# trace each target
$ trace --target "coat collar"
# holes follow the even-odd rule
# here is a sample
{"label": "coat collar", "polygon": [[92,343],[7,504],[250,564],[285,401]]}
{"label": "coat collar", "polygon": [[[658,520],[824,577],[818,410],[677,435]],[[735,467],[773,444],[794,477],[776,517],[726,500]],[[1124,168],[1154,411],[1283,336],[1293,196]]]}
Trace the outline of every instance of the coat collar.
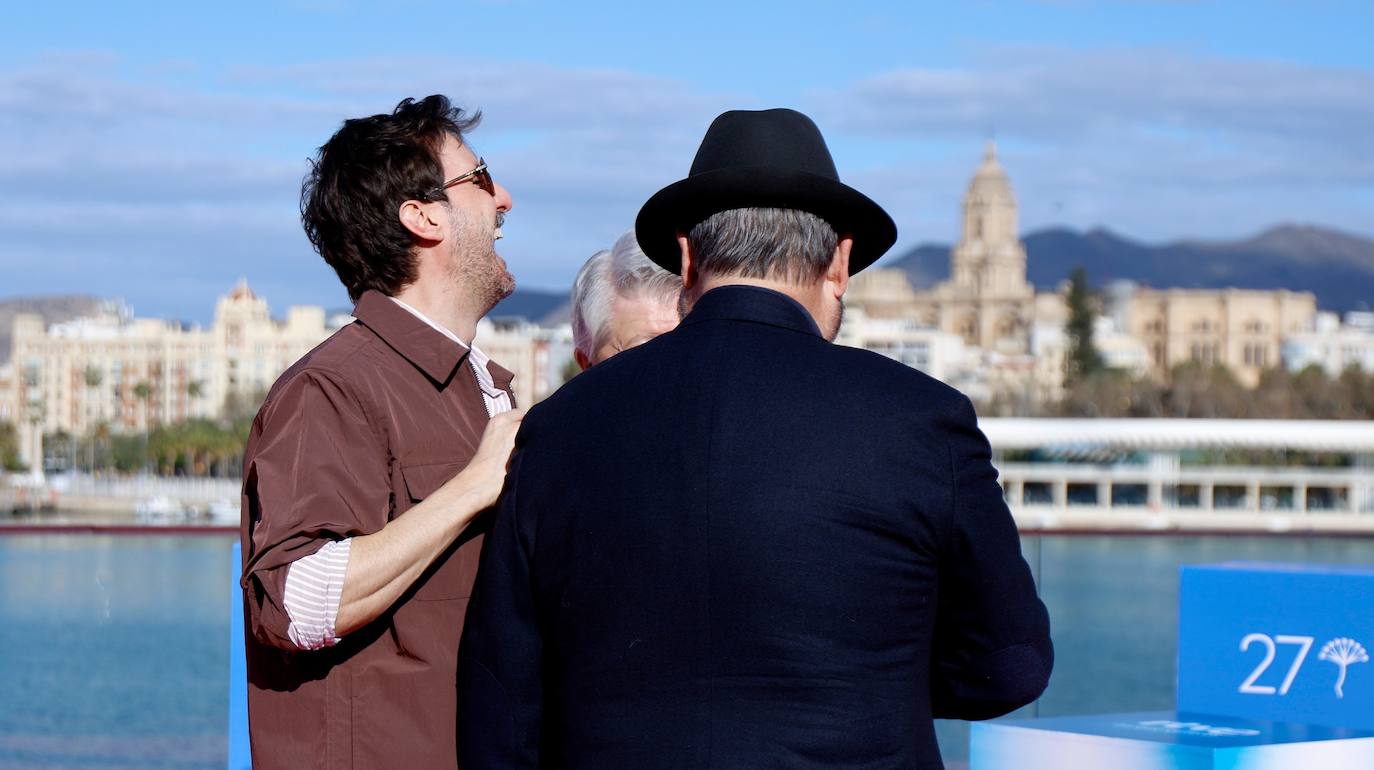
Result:
{"label": "coat collar", "polygon": [[819,337],[822,333],[811,315],[798,301],[781,292],[761,287],[746,285],[726,285],[712,289],[701,296],[683,321],[683,326],[711,320],[734,320],[765,324]]}
{"label": "coat collar", "polygon": [[[443,385],[450,380],[457,366],[469,356],[469,348],[456,343],[379,292],[369,289],[358,301],[353,314],[358,321],[378,335],[385,343],[427,375],[434,382]],[[508,391],[513,378],[512,373],[490,360],[487,367],[496,386]]]}

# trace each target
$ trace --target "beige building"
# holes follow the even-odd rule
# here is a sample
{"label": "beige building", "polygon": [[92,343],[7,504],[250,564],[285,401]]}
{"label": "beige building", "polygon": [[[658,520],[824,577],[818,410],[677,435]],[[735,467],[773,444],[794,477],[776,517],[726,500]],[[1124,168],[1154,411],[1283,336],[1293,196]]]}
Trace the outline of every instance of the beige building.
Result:
{"label": "beige building", "polygon": [[[1026,252],[1018,237],[1018,206],[1008,178],[998,161],[994,144],[990,142],[964,196],[961,235],[951,252],[950,277],[926,292],[914,289],[899,269],[870,269],[855,277],[845,300],[876,318],[910,319],[934,329],[958,335],[970,347],[986,352],[985,367],[1004,370],[988,372],[989,393],[1051,401],[1061,395],[1067,345],[1064,330],[1068,315],[1064,292],[1038,293],[1026,279]],[[1316,312],[1315,295],[1305,292],[1228,289],[1152,289],[1126,284],[1109,288],[1107,314],[1113,318],[1109,328],[1098,327],[1098,347],[1111,366],[1165,378],[1172,367],[1188,361],[1226,365],[1244,385],[1254,387],[1262,370],[1280,365],[1283,339],[1312,329]]]}
{"label": "beige building", "polygon": [[271,319],[266,302],[242,282],[219,301],[213,325],[208,330],[156,319],[134,319],[126,307],[109,302],[98,315],[47,327],[37,315],[19,315],[14,322],[10,385],[3,398],[26,447],[25,460],[31,464],[35,435],[60,431],[83,436],[104,425],[112,432],[137,432],[159,424],[220,416],[227,402],[237,398],[251,406],[287,367],[323,340],[331,331],[321,307],[291,307],[284,322]]}
{"label": "beige building", "polygon": [[962,338],[967,346],[1009,355],[1030,353],[1031,328],[1037,323],[1062,314],[1055,294],[1038,300],[1034,287],[1026,281],[1026,252],[1018,237],[1018,206],[1008,178],[997,158],[995,145],[989,142],[982,163],[975,173],[963,199],[961,237],[951,253],[950,278],[928,291],[914,291],[900,270],[888,269],[868,270],[856,277],[846,300],[877,317],[904,317]]}
{"label": "beige building", "polygon": [[1018,237],[1018,206],[1007,175],[997,159],[995,143],[988,143],[982,163],[973,176],[963,200],[960,239],[950,254],[950,278],[925,291],[914,290],[901,269],[871,268],[854,277],[845,301],[874,319],[901,319],[961,340],[978,364],[964,367],[963,377],[942,378],[978,398],[1019,403],[1051,399],[1061,392],[1063,379],[1062,355],[1037,357],[1035,338],[1054,337],[1068,316],[1062,294],[1037,292],[1026,279],[1026,252]]}
{"label": "beige building", "polygon": [[1219,290],[1138,288],[1128,295],[1128,306],[1121,315],[1127,332],[1144,344],[1149,355],[1150,371],[1155,377],[1166,378],[1173,367],[1190,361],[1205,365],[1225,365],[1245,387],[1255,387],[1263,369],[1282,366],[1282,345],[1285,337],[1312,330],[1317,311],[1315,296],[1309,292],[1224,289]]}

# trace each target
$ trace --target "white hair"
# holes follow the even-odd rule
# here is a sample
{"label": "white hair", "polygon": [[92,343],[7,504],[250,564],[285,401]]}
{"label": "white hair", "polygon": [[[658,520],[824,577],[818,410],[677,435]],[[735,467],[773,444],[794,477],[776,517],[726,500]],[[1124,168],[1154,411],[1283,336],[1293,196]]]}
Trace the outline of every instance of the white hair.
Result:
{"label": "white hair", "polygon": [[618,296],[627,299],[651,297],[675,304],[682,285],[681,278],[650,261],[640,248],[632,229],[619,237],[611,250],[597,252],[581,268],[574,282],[571,297],[572,329],[576,348],[589,358],[604,341],[614,299]]}

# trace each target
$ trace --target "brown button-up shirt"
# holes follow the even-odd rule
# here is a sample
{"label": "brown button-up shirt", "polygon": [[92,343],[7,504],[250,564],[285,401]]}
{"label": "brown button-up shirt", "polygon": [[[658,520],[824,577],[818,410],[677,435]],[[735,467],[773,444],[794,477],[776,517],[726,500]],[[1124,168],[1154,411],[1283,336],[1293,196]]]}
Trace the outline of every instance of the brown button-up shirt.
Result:
{"label": "brown button-up shirt", "polygon": [[[356,322],[343,328],[286,371],[274,385],[253,424],[245,454],[242,527],[250,731],[254,768],[455,768],[457,648],[487,517],[480,517],[389,611],[335,646],[317,651],[298,651],[289,638],[283,591],[289,564],[334,540],[377,532],[450,479],[471,460],[489,416],[465,350],[378,292],[367,292],[355,307]],[[492,363],[487,368],[497,386],[510,393],[511,373]]]}

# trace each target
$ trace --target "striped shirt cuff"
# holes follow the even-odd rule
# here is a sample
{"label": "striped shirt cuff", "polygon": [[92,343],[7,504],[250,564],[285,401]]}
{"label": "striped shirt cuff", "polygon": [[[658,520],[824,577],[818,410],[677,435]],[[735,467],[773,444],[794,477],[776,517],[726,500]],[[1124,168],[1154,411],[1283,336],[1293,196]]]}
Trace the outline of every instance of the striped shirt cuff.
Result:
{"label": "striped shirt cuff", "polygon": [[315,650],[335,645],[343,640],[335,636],[335,626],[343,585],[351,548],[351,538],[326,544],[316,553],[297,560],[289,566],[284,589],[283,601],[289,618],[288,636],[301,650]]}

